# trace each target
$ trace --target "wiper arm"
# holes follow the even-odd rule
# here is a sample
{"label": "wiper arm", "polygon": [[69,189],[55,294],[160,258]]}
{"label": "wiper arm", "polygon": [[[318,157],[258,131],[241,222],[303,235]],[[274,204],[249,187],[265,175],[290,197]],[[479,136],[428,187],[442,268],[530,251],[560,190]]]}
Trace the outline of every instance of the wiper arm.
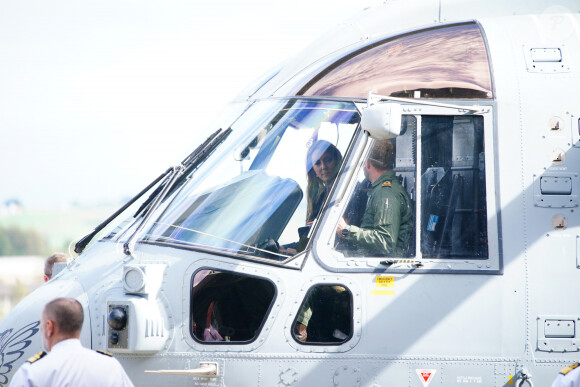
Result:
{"label": "wiper arm", "polygon": [[[155,210],[163,201],[166,197],[182,186],[186,179],[225,139],[233,130],[229,128],[225,131],[221,132],[221,128],[216,132],[205,142],[206,146],[202,148],[200,147],[195,151],[183,160],[182,164],[173,168],[173,172],[168,176],[166,184],[162,184],[156,191],[160,191],[155,197],[155,199],[147,209],[140,224],[135,231],[124,244],[124,253],[129,256],[132,252],[136,237],[148,222]],[[145,206],[140,207],[145,208]]]}
{"label": "wiper arm", "polygon": [[181,174],[184,168],[180,165],[179,166],[170,168],[171,172],[168,176],[166,183],[161,186],[162,188],[161,192],[157,196],[155,200],[146,212],[143,219],[139,225],[133,233],[124,244],[124,248],[123,248],[125,255],[131,255],[131,252],[134,245],[134,240],[137,234],[140,233],[143,228],[153,213],[154,211],[163,200],[175,182]]}
{"label": "wiper arm", "polygon": [[[90,241],[105,227],[139,199],[160,181],[168,176],[174,171],[174,167],[170,167],[145,188],[112,215],[100,224],[91,232],[79,240],[75,245],[74,251],[78,254],[82,253]],[[197,167],[209,153],[206,148],[213,150],[223,139],[224,133],[230,134],[231,128],[220,135],[221,127],[210,136],[189,155],[183,160],[182,165],[187,168],[186,173],[192,170],[187,164],[195,163]],[[164,188],[164,183],[158,187],[140,207],[134,216],[136,218],[142,211],[148,207]],[[219,134],[220,136],[217,143],[214,141]]]}
{"label": "wiper arm", "polygon": [[151,183],[128,202],[108,218],[97,226],[93,231],[82,238],[75,244],[74,250],[77,254],[81,254],[86,246],[95,236],[99,232],[135,202],[144,194],[148,191],[154,186],[161,180],[168,175],[172,168],[169,168]]}
{"label": "wiper arm", "polygon": [[[206,155],[205,149],[208,148],[214,149],[216,145],[212,142],[222,130],[221,128],[215,132],[211,135],[200,145],[181,162],[181,165],[186,169],[188,164],[194,161],[202,162]],[[141,212],[147,208],[153,201],[157,197],[164,187],[164,184],[159,186],[139,208],[134,215],[134,218],[137,218]],[[164,176],[167,176],[169,172],[174,168],[170,167],[165,173]]]}

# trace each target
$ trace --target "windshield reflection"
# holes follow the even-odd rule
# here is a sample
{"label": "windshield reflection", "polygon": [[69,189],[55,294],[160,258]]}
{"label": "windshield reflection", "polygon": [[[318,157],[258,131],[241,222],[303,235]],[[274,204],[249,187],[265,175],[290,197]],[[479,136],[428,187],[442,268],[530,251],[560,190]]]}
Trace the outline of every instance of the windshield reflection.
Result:
{"label": "windshield reflection", "polygon": [[[282,261],[305,248],[306,227],[315,221],[342,162],[341,156],[345,154],[360,120],[359,112],[352,103],[292,99],[283,101],[267,101],[256,103],[232,125],[232,134],[200,173],[192,178],[173,199],[144,237],[144,241],[184,246],[205,247],[235,254],[241,254]],[[312,198],[313,179],[320,180],[316,193],[317,197]]]}

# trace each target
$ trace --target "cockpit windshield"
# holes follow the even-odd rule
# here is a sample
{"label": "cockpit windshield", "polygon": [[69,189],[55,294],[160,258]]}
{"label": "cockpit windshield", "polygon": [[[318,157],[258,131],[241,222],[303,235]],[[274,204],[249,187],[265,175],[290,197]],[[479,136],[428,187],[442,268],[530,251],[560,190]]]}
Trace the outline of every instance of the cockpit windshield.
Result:
{"label": "cockpit windshield", "polygon": [[360,120],[360,114],[353,103],[294,99],[256,102],[231,126],[232,132],[221,148],[172,198],[141,241],[214,249],[230,253],[248,255],[282,261],[305,248],[307,240],[308,228],[317,218],[342,164],[342,160]]}

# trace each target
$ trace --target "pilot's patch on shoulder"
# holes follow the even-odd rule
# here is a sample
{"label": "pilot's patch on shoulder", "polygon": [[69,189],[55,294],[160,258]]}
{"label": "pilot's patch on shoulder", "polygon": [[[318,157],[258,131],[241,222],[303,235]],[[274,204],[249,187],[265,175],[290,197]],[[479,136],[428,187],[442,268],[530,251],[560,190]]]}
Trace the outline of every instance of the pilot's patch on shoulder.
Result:
{"label": "pilot's patch on shoulder", "polygon": [[385,180],[387,181],[383,182],[381,186],[386,187],[392,187],[392,183],[391,180]]}
{"label": "pilot's patch on shoulder", "polygon": [[580,364],[577,362],[565,368],[560,371],[560,374],[565,375],[579,366],[580,366]]}
{"label": "pilot's patch on shoulder", "polygon": [[96,352],[106,356],[113,357],[112,353],[100,350],[96,350]]}
{"label": "pilot's patch on shoulder", "polygon": [[27,360],[28,363],[33,363],[44,357],[47,353],[43,351],[37,353],[28,359]]}

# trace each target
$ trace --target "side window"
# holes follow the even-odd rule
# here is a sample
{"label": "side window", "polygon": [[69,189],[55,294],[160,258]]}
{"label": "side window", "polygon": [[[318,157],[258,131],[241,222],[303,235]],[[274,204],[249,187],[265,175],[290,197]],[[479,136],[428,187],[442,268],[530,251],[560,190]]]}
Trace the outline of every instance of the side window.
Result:
{"label": "side window", "polygon": [[416,137],[417,119],[412,116],[404,116],[402,134],[394,140],[373,141],[357,177],[357,184],[345,210],[338,230],[335,248],[347,256],[410,257],[415,255],[415,235],[416,147]]}
{"label": "side window", "polygon": [[422,116],[421,186],[421,250],[423,258],[487,258],[487,224],[485,170],[485,164],[483,142],[483,118],[476,116]]}
{"label": "side window", "polygon": [[236,342],[242,344],[250,342],[256,339],[266,318],[275,297],[275,286],[270,280],[233,273],[207,269],[196,272],[193,278],[191,297],[191,321],[190,325],[192,337],[200,342],[216,344]]}
{"label": "side window", "polygon": [[347,288],[341,285],[333,285],[325,284],[312,287],[307,294],[301,306],[300,311],[293,325],[293,336],[298,342],[307,344],[336,345],[342,344],[352,336],[353,328],[352,294]]}
{"label": "side window", "polygon": [[425,115],[421,116],[404,116],[402,134],[393,140],[373,141],[358,174],[356,187],[353,191],[338,226],[334,243],[335,249],[345,256],[446,259],[488,259],[488,249],[483,116],[445,116]]}

